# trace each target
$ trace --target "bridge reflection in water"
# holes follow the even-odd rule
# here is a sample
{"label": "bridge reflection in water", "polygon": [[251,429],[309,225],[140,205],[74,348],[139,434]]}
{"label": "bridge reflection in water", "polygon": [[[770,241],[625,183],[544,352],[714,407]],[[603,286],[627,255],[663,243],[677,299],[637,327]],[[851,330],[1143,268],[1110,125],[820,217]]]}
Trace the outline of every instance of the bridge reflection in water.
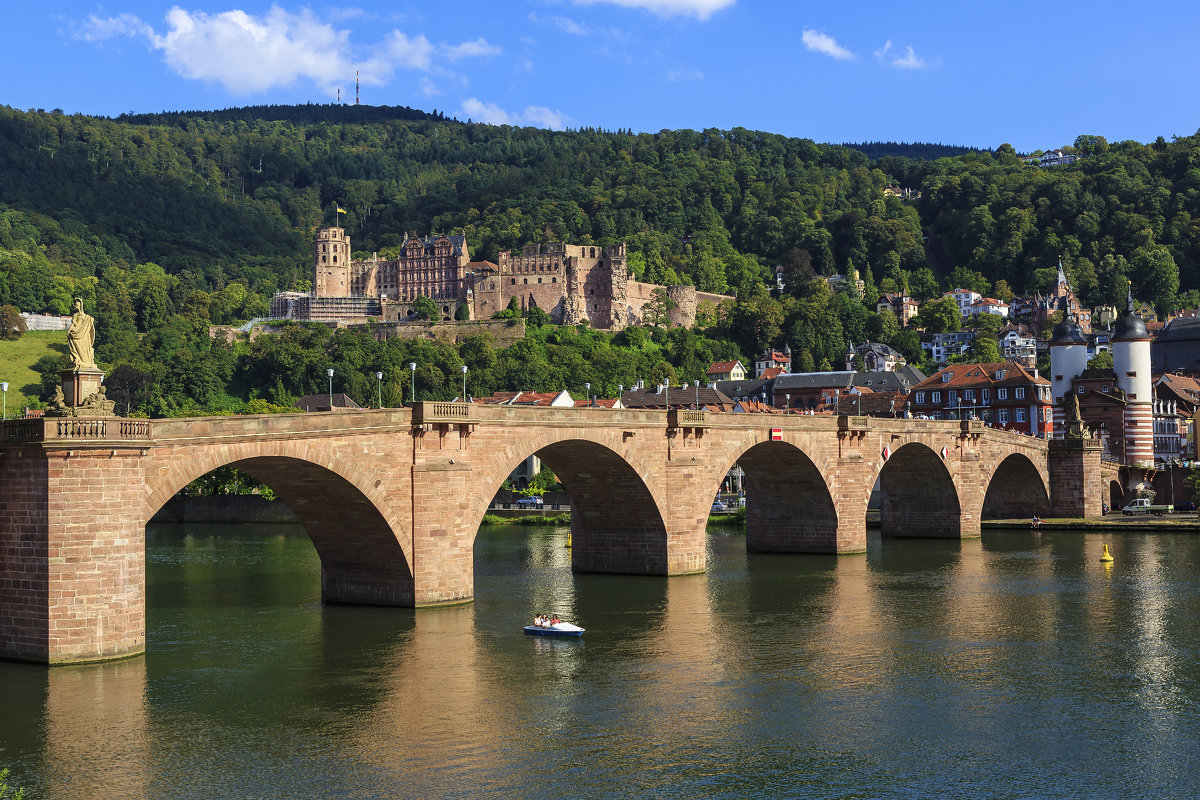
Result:
{"label": "bridge reflection in water", "polygon": [[94,420],[83,426],[47,419],[2,424],[0,474],[14,512],[0,516],[0,544],[14,554],[0,569],[0,655],[54,664],[137,654],[144,648],[144,526],[185,485],[218,467],[232,465],[269,485],[294,511],[322,559],[322,598],[330,603],[424,607],[468,601],[474,597],[474,534],[490,500],[516,465],[535,453],[554,470],[572,498],[572,568],[578,572],[680,576],[706,570],[704,531],[710,504],[730,466],[739,462],[746,473],[748,550],[765,553],[862,553],[866,548],[865,512],[874,485],[882,486],[882,531],[887,537],[978,537],[980,519],[1052,512],[1061,516],[1098,515],[1103,491],[1098,448],[1088,442],[1048,442],[972,422],[642,411],[590,408],[550,409],[419,402],[414,408],[319,414],[173,420]]}

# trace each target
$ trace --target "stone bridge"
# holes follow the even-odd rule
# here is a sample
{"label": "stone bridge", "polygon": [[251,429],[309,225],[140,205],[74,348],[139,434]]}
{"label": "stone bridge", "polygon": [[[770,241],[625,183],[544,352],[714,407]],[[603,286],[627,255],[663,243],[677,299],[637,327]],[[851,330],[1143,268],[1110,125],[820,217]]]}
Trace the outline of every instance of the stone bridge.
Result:
{"label": "stone bridge", "polygon": [[737,462],[745,470],[748,550],[775,553],[860,553],[866,549],[866,514],[873,487],[879,481],[882,536],[976,537],[981,519],[1044,516],[1099,516],[1104,489],[1098,450],[1091,443],[1046,441],[986,427],[980,422],[577,408],[557,409],[418,402],[413,408],[333,413],[155,420],[66,418],[6,421],[0,431],[0,656],[57,664],[141,653],[145,640],[145,524],[171,497],[203,474],[230,464],[269,485],[300,519],[319,553],[325,602],[416,607],[467,602],[473,598],[473,542],[488,503],[517,464],[535,453],[552,468],[572,498],[573,570],[673,576],[705,570],[706,520],[725,473]]}

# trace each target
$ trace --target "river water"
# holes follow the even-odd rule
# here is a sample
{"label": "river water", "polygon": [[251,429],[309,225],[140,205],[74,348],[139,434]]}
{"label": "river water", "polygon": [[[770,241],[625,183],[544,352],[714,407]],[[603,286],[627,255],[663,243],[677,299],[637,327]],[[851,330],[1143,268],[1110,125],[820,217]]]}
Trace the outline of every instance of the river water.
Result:
{"label": "river water", "polygon": [[[476,602],[456,608],[413,610],[321,606],[318,557],[302,531],[287,526],[194,526],[153,528],[148,538],[148,654],[99,666],[54,668],[0,662],[0,762],[34,798],[1065,798],[1195,797],[1200,791],[1200,538],[1174,535],[993,531],[968,542],[871,539],[866,556],[747,556],[741,534],[711,530],[707,574],[669,579],[571,574],[565,528],[482,528],[476,544]],[[536,611],[556,613],[587,628],[581,640],[551,640],[521,635]],[[1097,560],[1106,542],[1117,559],[1111,567]]]}

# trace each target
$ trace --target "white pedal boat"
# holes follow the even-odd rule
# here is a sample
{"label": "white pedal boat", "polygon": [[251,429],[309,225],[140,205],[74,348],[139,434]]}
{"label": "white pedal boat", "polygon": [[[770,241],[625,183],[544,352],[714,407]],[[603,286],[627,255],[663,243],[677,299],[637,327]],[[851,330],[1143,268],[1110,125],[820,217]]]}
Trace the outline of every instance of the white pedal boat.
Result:
{"label": "white pedal boat", "polygon": [[559,623],[545,626],[533,625],[525,626],[524,631],[526,635],[531,635],[557,637],[581,637],[585,629],[566,622],[559,622]]}

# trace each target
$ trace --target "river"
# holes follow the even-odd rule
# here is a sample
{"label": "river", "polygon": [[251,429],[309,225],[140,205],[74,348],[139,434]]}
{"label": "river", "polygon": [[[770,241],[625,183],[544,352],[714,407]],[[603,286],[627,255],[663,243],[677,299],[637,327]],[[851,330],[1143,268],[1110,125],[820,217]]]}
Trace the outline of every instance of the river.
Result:
{"label": "river", "polygon": [[[990,531],[970,542],[870,539],[866,556],[746,555],[741,534],[712,529],[706,574],[671,579],[571,574],[565,528],[482,528],[476,544],[476,602],[461,607],[419,610],[322,606],[316,552],[297,527],[188,525],[151,528],[148,538],[148,653],[143,657],[92,666],[53,668],[0,662],[0,762],[33,798],[969,798],[1190,797],[1200,791],[1200,538],[1184,535]],[[520,631],[536,611],[555,613],[588,629],[580,641],[527,638]],[[1104,542],[1116,558],[1110,567],[1098,561]]]}

